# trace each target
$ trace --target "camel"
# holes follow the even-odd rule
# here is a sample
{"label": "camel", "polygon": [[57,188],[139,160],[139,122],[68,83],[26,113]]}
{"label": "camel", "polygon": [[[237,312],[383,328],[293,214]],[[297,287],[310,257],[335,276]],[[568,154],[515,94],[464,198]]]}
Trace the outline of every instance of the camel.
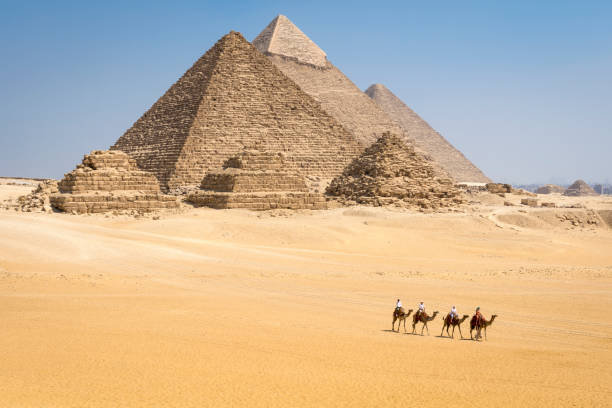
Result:
{"label": "camel", "polygon": [[[459,319],[456,315],[451,321],[450,317],[450,313],[444,317],[444,321],[440,337],[442,337],[445,327],[448,336],[454,338],[454,331],[456,326],[457,328],[458,326],[461,337],[462,340],[463,338],[460,326],[469,316],[470,315],[463,315],[461,319]],[[449,329],[451,325],[453,329],[452,331],[452,335],[449,334]]]}
{"label": "camel", "polygon": [[435,311],[431,317],[428,317],[426,313],[424,312],[416,314],[413,317],[413,323],[412,325],[413,329],[412,334],[414,334],[416,325],[419,322],[423,323],[422,332],[421,330],[421,335],[423,335],[423,331],[426,327],[429,335],[429,331],[427,326],[427,322],[434,320],[437,315],[440,312],[436,311]]}
{"label": "camel", "polygon": [[485,341],[487,339],[486,336],[486,328],[491,325],[497,316],[498,315],[492,315],[491,319],[488,321],[483,317],[478,325],[476,323],[476,316],[474,315],[471,320],[470,325],[470,336],[473,341],[474,339],[472,336],[472,332],[475,328],[477,331],[476,336],[476,340],[482,338],[481,333],[482,328],[484,328],[485,337]]}
{"label": "camel", "polygon": [[397,320],[399,320],[398,325],[398,331],[399,333],[401,323],[403,320],[404,324],[404,331],[406,334],[406,325],[405,327],[406,320],[413,311],[412,309],[409,309],[407,313],[405,311],[403,307],[402,307],[398,309],[394,309],[393,316],[392,331],[394,331],[395,327],[394,325]]}

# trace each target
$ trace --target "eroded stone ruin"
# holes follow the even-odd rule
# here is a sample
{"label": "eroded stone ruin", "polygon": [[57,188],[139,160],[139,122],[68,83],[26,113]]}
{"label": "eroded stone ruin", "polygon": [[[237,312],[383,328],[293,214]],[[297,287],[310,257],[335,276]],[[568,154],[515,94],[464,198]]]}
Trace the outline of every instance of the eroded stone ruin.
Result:
{"label": "eroded stone ruin", "polygon": [[247,150],[227,160],[224,164],[222,169],[211,171],[202,179],[201,190],[190,193],[187,200],[198,206],[205,206],[219,209],[238,208],[257,210],[284,209],[326,209],[326,200],[322,194],[309,192],[303,175],[287,170],[286,159],[285,155],[281,153],[261,152],[254,150]]}
{"label": "eroded stone ruin", "polygon": [[98,150],[84,156],[82,163],[78,165],[76,169],[65,175],[58,185],[59,192],[50,196],[50,202],[52,206],[63,211],[78,213],[100,213],[112,211],[135,211],[141,213],[161,209],[168,209],[177,208],[179,204],[175,196],[169,196],[161,193],[159,183],[153,174],[141,170],[137,167],[136,162],[125,153],[120,151],[102,151]]}
{"label": "eroded stone ruin", "polygon": [[342,174],[333,180],[327,190],[327,194],[338,197],[339,201],[348,204],[361,204],[377,206],[393,205],[410,208],[434,209],[460,205],[463,201],[460,190],[455,187],[451,179],[436,176],[433,166],[400,137],[390,133],[386,133],[357,158],[351,162]]}
{"label": "eroded stone ruin", "polygon": [[551,184],[547,184],[547,185],[540,186],[536,191],[537,194],[550,194],[557,193],[562,194],[564,193],[566,189],[564,187],[556,185]]}

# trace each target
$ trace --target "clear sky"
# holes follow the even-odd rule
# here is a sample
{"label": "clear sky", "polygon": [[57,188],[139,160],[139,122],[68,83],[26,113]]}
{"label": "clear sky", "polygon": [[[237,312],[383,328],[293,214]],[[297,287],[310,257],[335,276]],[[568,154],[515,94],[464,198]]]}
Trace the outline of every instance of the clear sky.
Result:
{"label": "clear sky", "polygon": [[566,183],[580,177],[588,181],[612,181],[612,1],[400,1],[396,2],[354,1],[141,1],[0,1],[0,176],[59,177],[74,168],[86,152],[107,148],[179,78],[217,39],[231,30],[240,31],[250,41],[278,14],[285,14],[328,54],[328,58],[363,90],[373,83],[385,84],[494,180],[515,183],[548,182]]}

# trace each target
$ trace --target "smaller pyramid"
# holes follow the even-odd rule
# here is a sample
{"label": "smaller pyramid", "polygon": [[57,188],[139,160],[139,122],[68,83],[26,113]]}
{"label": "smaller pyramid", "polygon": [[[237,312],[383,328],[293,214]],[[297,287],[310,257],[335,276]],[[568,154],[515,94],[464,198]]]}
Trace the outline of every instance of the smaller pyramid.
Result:
{"label": "smaller pyramid", "polygon": [[564,193],[566,189],[564,187],[556,185],[551,184],[547,184],[539,187],[538,188],[535,192],[538,194],[550,194],[557,193],[562,194]]}
{"label": "smaller pyramid", "polygon": [[189,195],[187,200],[197,206],[205,206],[220,209],[241,208],[255,210],[286,209],[326,209],[326,202],[323,194],[309,193],[304,176],[296,172],[288,171],[285,155],[281,153],[263,152],[252,150],[247,150],[228,159],[220,170],[210,171],[203,179],[201,185],[202,190],[193,192]]}
{"label": "smaller pyramid", "polygon": [[381,84],[372,84],[365,92],[377,105],[409,135],[414,139],[416,146],[426,152],[451,176],[458,182],[490,182],[489,178],[447,140],[386,87]]}
{"label": "smaller pyramid", "polygon": [[65,175],[58,185],[59,193],[51,195],[50,200],[52,206],[62,211],[78,213],[101,213],[111,211],[125,211],[148,212],[159,209],[178,208],[179,204],[176,197],[161,194],[159,182],[153,174],[139,169],[135,160],[122,151],[102,151],[98,150],[86,155],[76,169]]}
{"label": "smaller pyramid", "polygon": [[389,205],[435,209],[457,205],[463,202],[460,191],[454,186],[451,179],[438,177],[432,164],[415,151],[413,147],[407,144],[398,136],[387,132],[357,158],[352,161],[341,175],[333,179],[327,190],[327,194],[339,197],[340,201],[346,203],[356,203],[376,206]]}
{"label": "smaller pyramid", "polygon": [[583,180],[577,180],[571,185],[566,189],[563,195],[568,196],[595,196],[600,195]]}
{"label": "smaller pyramid", "polygon": [[302,63],[311,65],[322,68],[327,67],[327,63],[326,53],[321,49],[284,15],[278,15],[251,43],[262,52],[286,57]]}

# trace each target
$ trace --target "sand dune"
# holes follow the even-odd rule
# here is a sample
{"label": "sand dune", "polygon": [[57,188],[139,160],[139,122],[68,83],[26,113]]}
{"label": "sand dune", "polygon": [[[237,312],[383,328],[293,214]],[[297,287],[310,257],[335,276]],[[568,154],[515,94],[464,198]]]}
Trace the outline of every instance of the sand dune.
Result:
{"label": "sand dune", "polygon": [[[0,210],[0,362],[0,407],[135,406],[375,406],[407,404],[422,406],[609,406],[612,401],[612,250],[612,230],[602,225],[571,228],[553,223],[519,225],[511,216],[525,216],[535,220],[538,215],[489,206],[475,212],[426,215],[367,208],[339,209],[290,215],[203,209],[164,215],[161,220],[19,213]],[[486,316],[499,314],[484,343],[440,337],[441,317],[429,324],[430,336],[390,333],[391,313],[397,296],[410,308],[422,299],[430,312],[438,309],[443,316],[454,303],[461,313],[472,313],[475,306],[481,306]],[[469,337],[469,326],[463,324],[463,335]],[[600,208],[612,208],[611,204],[603,201]]]}

